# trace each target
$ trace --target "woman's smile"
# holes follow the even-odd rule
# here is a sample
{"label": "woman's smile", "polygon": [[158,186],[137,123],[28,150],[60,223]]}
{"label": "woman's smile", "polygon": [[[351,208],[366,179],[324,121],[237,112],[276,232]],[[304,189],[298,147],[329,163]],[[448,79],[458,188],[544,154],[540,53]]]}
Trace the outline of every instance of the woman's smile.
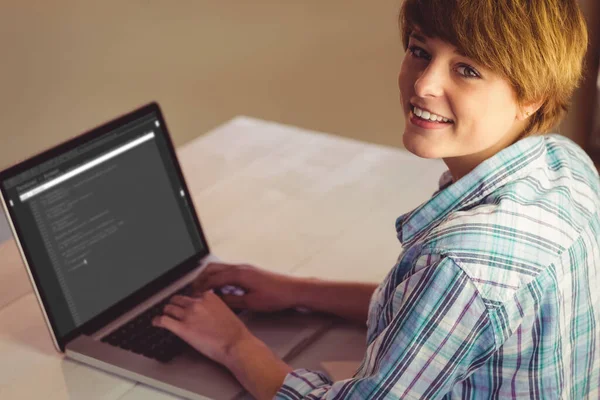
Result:
{"label": "woman's smile", "polygon": [[411,124],[416,126],[422,128],[430,130],[439,130],[447,128],[455,124],[451,123],[453,122],[433,121],[424,119],[414,114],[413,110],[411,108],[409,111],[409,120]]}

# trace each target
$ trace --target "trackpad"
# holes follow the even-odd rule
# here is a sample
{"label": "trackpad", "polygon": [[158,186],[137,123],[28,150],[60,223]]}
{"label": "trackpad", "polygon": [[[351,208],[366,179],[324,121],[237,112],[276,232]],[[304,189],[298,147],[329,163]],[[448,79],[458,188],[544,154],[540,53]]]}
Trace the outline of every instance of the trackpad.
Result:
{"label": "trackpad", "polygon": [[266,344],[276,355],[285,360],[293,356],[304,346],[305,346],[333,325],[336,319],[332,316],[316,313],[305,314],[292,310],[282,312],[260,314],[254,313],[247,323],[248,328],[255,336]]}

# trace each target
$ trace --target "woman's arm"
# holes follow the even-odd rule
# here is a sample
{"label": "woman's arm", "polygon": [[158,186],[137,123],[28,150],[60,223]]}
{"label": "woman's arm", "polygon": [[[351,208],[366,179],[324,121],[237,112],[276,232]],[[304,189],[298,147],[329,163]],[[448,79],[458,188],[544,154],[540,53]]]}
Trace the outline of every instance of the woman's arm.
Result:
{"label": "woman's arm", "polygon": [[254,336],[250,334],[230,348],[225,357],[222,363],[236,378],[241,385],[251,394],[257,399],[273,399],[281,387],[286,377],[289,373],[293,373],[293,369],[278,357],[262,342]]}
{"label": "woman's arm", "polygon": [[[249,336],[235,344],[229,351],[223,363],[243,386],[257,399],[272,399],[280,389],[287,375],[293,373],[292,368],[276,356],[272,352],[266,345],[250,334]],[[378,285],[367,283],[337,282],[323,280],[312,278],[296,278],[293,293],[295,307],[305,307],[315,311],[330,313],[355,322],[366,323],[368,310],[371,297]]]}
{"label": "woman's arm", "polygon": [[366,323],[370,299],[377,285],[369,283],[334,282],[311,278],[301,278],[275,273],[246,264],[234,264],[212,263],[198,277],[194,283],[196,290],[200,293],[230,285],[241,287],[245,292],[244,296],[231,295],[222,295],[222,300],[232,308],[245,309],[262,312],[272,312],[295,307],[303,307],[318,311],[332,314],[361,323]]}
{"label": "woman's arm", "polygon": [[295,287],[294,300],[295,298],[295,307],[305,307],[311,310],[333,314],[352,321],[366,324],[369,306],[371,297],[378,286],[377,284],[369,283],[335,282],[322,280],[314,278],[298,278]]}

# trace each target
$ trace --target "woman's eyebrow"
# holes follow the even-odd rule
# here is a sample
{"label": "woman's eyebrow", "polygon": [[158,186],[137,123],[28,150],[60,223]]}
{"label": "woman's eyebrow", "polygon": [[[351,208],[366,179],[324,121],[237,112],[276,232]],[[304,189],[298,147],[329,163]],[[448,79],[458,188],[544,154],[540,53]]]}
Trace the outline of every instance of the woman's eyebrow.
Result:
{"label": "woman's eyebrow", "polygon": [[418,33],[414,32],[411,32],[410,37],[411,37],[425,44],[426,42],[426,38],[422,35]]}
{"label": "woman's eyebrow", "polygon": [[[426,38],[425,36],[419,33],[415,32],[411,32],[411,34],[409,36],[425,44],[427,39]],[[454,49],[454,53],[466,58],[469,58],[465,53],[456,48]]]}

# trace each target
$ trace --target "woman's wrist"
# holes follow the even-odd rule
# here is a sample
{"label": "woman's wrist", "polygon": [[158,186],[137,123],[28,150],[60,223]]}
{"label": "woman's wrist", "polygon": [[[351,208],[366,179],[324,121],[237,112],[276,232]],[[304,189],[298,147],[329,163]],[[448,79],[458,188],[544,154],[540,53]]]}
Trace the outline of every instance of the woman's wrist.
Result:
{"label": "woman's wrist", "polygon": [[257,399],[269,399],[273,398],[283,383],[286,377],[293,369],[278,357],[261,341],[249,332],[230,346],[222,363],[236,378],[246,389],[250,393]]}
{"label": "woman's wrist", "polygon": [[219,361],[227,368],[233,372],[232,368],[239,364],[240,358],[244,356],[245,352],[250,348],[260,345],[261,343],[250,331],[246,330],[235,342],[228,344],[225,348],[223,352],[223,359]]}
{"label": "woman's wrist", "polygon": [[318,278],[305,278],[293,277],[291,288],[289,291],[290,296],[289,301],[289,308],[313,308],[315,304],[312,304],[311,299],[314,299],[314,290],[317,286]]}

